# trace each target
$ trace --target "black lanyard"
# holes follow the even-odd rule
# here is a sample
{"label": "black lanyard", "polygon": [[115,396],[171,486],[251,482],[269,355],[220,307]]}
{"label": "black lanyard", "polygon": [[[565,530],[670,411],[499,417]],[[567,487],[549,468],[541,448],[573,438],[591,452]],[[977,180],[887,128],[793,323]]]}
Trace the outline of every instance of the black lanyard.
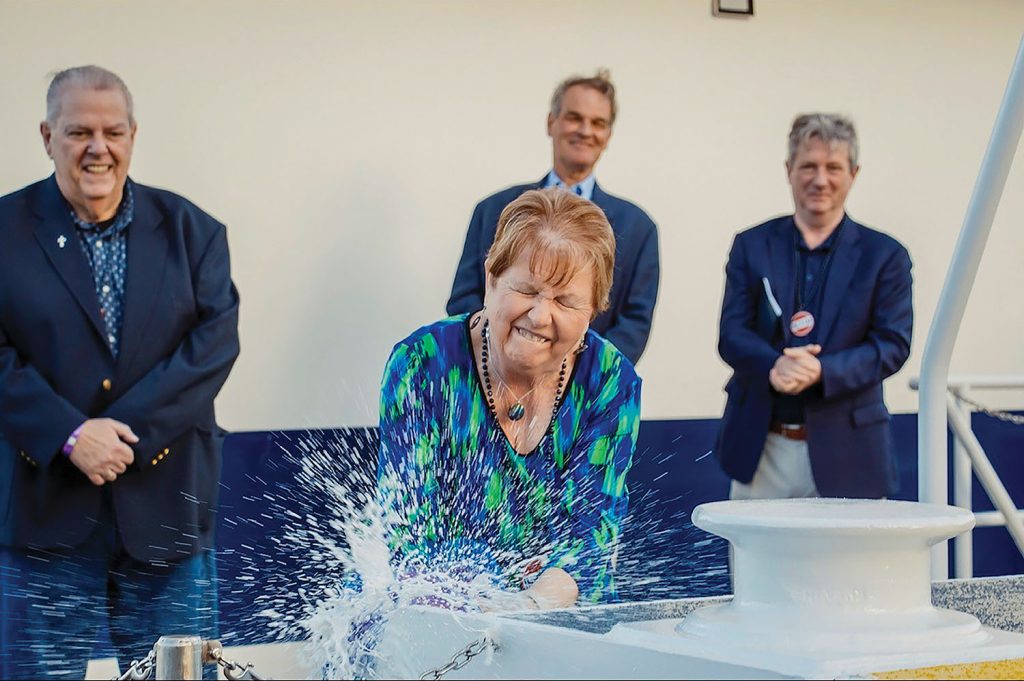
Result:
{"label": "black lanyard", "polygon": [[[842,228],[842,221],[830,237],[833,243],[819,271],[819,275],[813,287],[808,293],[806,303],[804,299],[803,294],[807,258],[803,262],[805,266],[801,267],[800,248],[800,241],[801,235],[798,229],[794,228],[794,267],[796,302],[796,311],[802,311],[815,300],[816,296],[820,293],[824,283],[827,278],[838,245],[839,233]],[[808,259],[812,253],[808,249]]]}

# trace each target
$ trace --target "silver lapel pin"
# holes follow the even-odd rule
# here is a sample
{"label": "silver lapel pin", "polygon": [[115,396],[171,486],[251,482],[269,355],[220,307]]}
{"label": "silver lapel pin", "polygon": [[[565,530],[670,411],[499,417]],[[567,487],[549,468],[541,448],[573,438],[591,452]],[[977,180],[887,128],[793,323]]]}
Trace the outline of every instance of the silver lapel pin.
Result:
{"label": "silver lapel pin", "polygon": [[60,235],[57,240],[57,245],[58,243],[59,248],[63,249],[64,248],[67,241],[67,239],[64,235]]}

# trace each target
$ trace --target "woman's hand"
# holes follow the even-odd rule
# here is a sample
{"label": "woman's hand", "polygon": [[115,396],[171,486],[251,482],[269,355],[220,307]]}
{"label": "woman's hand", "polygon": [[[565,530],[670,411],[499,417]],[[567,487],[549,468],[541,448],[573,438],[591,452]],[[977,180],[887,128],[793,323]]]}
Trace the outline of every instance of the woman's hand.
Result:
{"label": "woman's hand", "polygon": [[531,604],[529,608],[543,610],[571,607],[575,604],[579,595],[579,589],[574,579],[564,570],[558,567],[545,569],[534,583],[522,593]]}
{"label": "woman's hand", "polygon": [[543,571],[531,587],[520,592],[502,592],[486,594],[478,603],[483,612],[505,612],[527,610],[544,610],[571,607],[576,602],[579,592],[576,582],[567,572],[560,568],[550,568]]}

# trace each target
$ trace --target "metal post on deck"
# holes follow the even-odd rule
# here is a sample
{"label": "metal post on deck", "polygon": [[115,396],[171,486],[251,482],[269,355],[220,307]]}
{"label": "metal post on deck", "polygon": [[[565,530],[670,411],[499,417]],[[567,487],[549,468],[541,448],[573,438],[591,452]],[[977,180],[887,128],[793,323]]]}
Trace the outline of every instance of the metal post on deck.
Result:
{"label": "metal post on deck", "polygon": [[170,636],[161,636],[155,645],[156,660],[155,664],[156,680],[171,679],[185,680],[196,679],[202,679],[204,656],[203,640],[199,636],[189,635],[174,635]]}
{"label": "metal post on deck", "polygon": [[948,408],[949,424],[956,439],[961,442],[965,452],[970,458],[974,471],[993,504],[1005,520],[1006,527],[1019,551],[1024,555],[1024,524],[1019,511],[1009,493],[999,478],[976,436],[972,431],[970,421],[957,407],[955,401],[950,396]]}
{"label": "metal post on deck", "polygon": [[[1022,39],[972,194],[927,338],[921,364],[918,436],[919,500],[925,502],[946,504],[948,500],[947,439],[947,380],[951,354],[991,227],[1024,126],[1024,39]],[[944,541],[932,548],[932,579],[945,579],[948,575],[948,549]]]}
{"label": "metal post on deck", "polygon": [[[973,477],[972,460],[961,438],[953,437],[953,504],[969,511],[973,509],[972,489]],[[973,529],[954,537],[954,578],[973,578]],[[971,423],[972,409],[958,397],[950,398],[951,402],[949,409],[955,409],[967,424]]]}

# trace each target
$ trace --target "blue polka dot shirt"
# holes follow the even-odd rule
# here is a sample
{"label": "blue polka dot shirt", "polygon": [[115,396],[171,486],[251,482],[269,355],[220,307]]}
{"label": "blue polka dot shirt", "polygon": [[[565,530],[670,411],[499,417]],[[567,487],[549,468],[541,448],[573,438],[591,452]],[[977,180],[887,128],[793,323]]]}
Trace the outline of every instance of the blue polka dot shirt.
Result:
{"label": "blue polka dot shirt", "polygon": [[106,339],[113,355],[117,357],[124,310],[124,298],[127,262],[127,227],[132,222],[134,209],[133,197],[130,183],[126,183],[123,198],[113,221],[90,223],[80,219],[72,210],[71,214],[84,252],[91,268],[107,336]]}

